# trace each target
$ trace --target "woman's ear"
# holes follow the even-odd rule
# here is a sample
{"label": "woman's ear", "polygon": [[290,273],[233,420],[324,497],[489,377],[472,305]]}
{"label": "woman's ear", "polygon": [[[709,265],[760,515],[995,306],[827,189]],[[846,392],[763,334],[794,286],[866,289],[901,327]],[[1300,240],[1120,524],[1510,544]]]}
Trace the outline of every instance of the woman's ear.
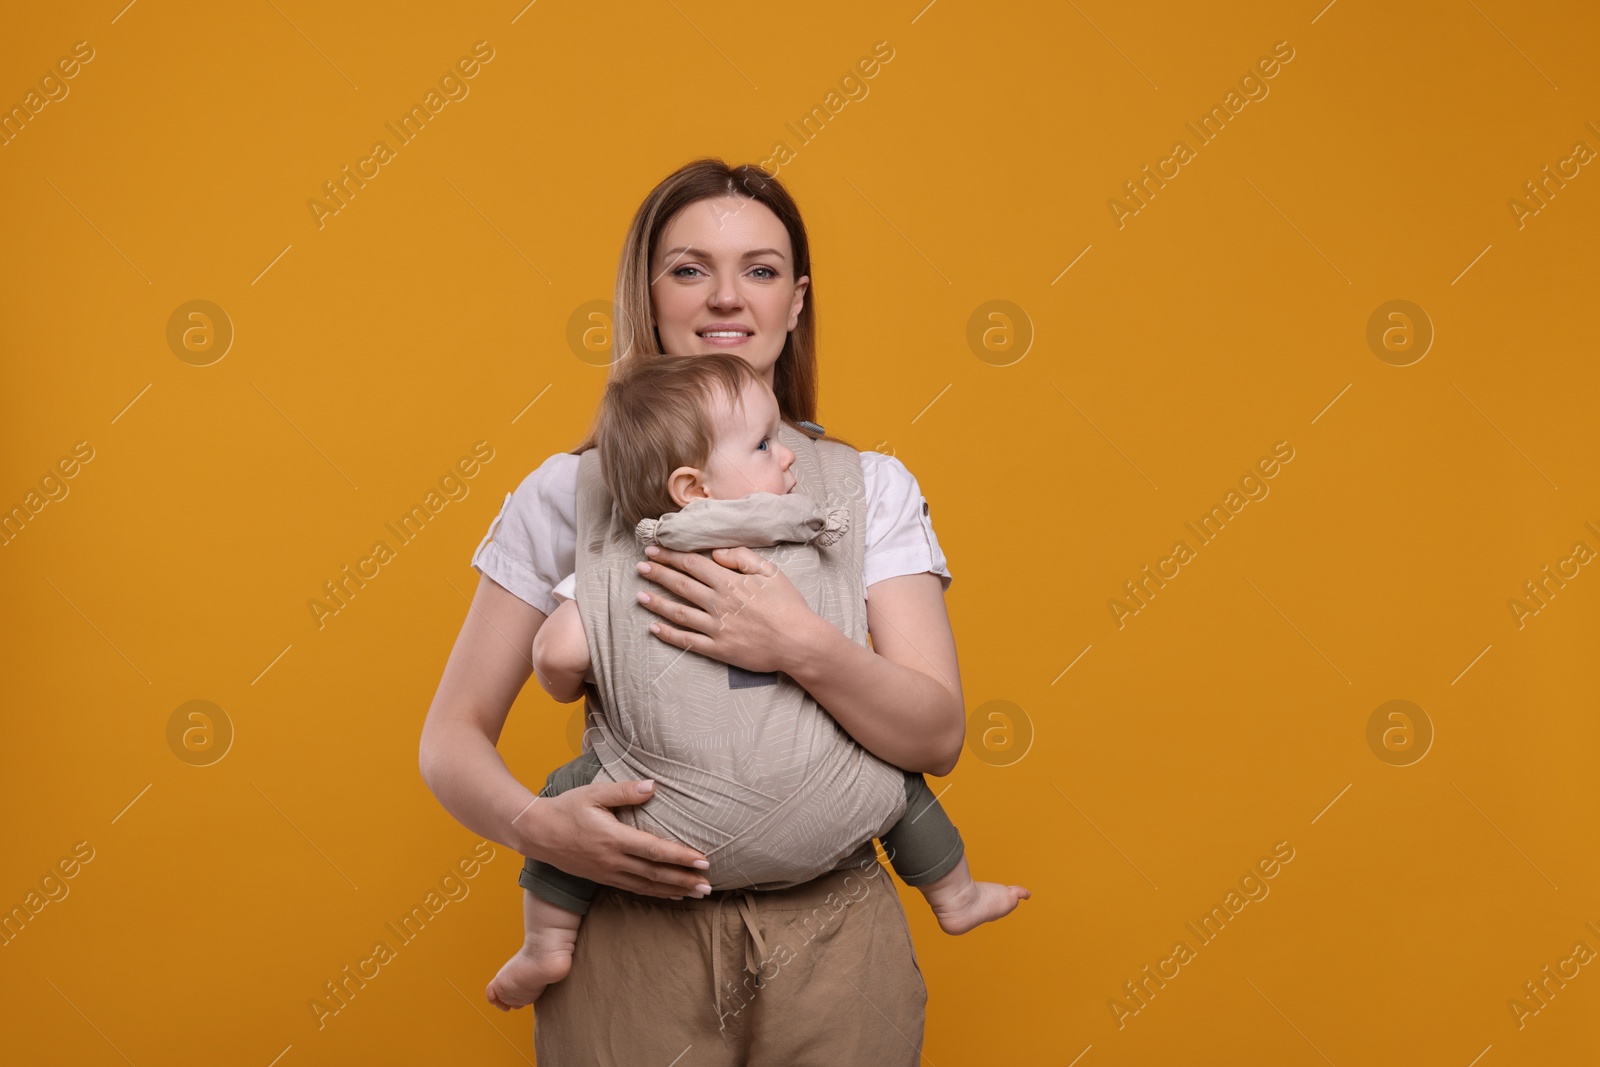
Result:
{"label": "woman's ear", "polygon": [[797,326],[798,318],[803,306],[805,293],[809,285],[809,276],[802,276],[796,283],[794,295],[791,306],[790,320],[787,327],[788,331],[793,331]]}
{"label": "woman's ear", "polygon": [[669,495],[680,509],[692,500],[709,497],[709,492],[705,482],[704,472],[689,466],[680,466],[669,475],[666,484]]}

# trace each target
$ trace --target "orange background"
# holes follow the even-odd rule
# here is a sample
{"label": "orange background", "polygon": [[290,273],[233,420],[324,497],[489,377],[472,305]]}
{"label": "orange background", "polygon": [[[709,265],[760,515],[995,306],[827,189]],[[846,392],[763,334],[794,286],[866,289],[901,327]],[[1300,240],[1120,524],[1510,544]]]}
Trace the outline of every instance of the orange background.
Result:
{"label": "orange background", "polygon": [[[945,798],[978,873],[1033,889],[1017,916],[959,939],[942,936],[916,893],[902,890],[930,992],[926,1062],[1534,1065],[1595,1062],[1600,972],[1591,961],[1520,1025],[1507,1001],[1600,935],[1595,644],[1600,580],[1586,565],[1520,626],[1508,603],[1600,526],[1593,312],[1600,178],[1586,165],[1520,225],[1508,202],[1583,143],[1600,150],[1595,13],[1586,5],[1453,4],[1007,5],[532,4],[218,6],[112,2],[11,12],[0,45],[0,102],[17,103],[82,39],[95,55],[0,153],[7,230],[0,300],[4,364],[0,508],[19,506],[78,441],[94,454],[0,551],[8,625],[3,906],[18,905],[80,840],[94,855],[0,953],[7,1054],[27,1063],[525,1063],[533,1019],[487,1009],[482,986],[519,940],[518,858],[502,847],[424,932],[319,1031],[307,1003],[474,847],[417,774],[418,730],[476,582],[467,562],[508,490],[583,433],[606,372],[567,341],[574,309],[610,296],[625,224],[655,181],[700,154],[760,163],[781,138],[795,153],[780,169],[813,234],[826,427],[862,448],[892,449],[919,479],[956,580],[948,595],[974,727]],[[306,205],[480,39],[495,51],[468,87],[321,229]],[[481,440],[495,457],[320,630],[307,604]],[[1269,887],[1120,1027],[1111,1003],[1282,840],[1295,852]],[[526,783],[568,757],[568,712],[531,686],[515,708],[500,748]],[[1282,440],[1294,453],[1211,545],[1186,531]],[[894,55],[810,144],[788,130],[881,40]],[[193,299],[219,306],[236,334],[222,359],[211,358],[168,343],[168,319]],[[1187,130],[1282,40],[1294,54],[1207,146]],[[168,724],[193,699],[217,705],[234,733],[224,758],[205,766]],[[1108,202],[1182,137],[1197,154],[1119,228]],[[1182,538],[1197,555],[1120,628],[1107,604]],[[1412,701],[1435,734],[1422,760],[1406,765],[1405,731],[1369,746],[1368,719],[1389,700]],[[1389,300],[1412,301],[1436,335],[1418,362],[1399,319],[1391,350],[1368,345],[1368,319]]]}

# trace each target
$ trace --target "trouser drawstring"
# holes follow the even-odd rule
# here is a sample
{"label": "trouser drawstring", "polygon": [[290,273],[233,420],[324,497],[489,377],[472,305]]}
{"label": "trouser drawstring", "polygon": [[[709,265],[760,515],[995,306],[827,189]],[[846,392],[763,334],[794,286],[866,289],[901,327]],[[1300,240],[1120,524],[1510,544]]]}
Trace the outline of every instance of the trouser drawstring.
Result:
{"label": "trouser drawstring", "polygon": [[[766,947],[755,920],[755,906],[756,894],[747,889],[740,889],[732,900],[748,934],[745,940],[745,970],[756,975],[759,982],[761,966],[767,957]],[[723,990],[721,948],[721,915],[723,904],[729,899],[727,895],[719,895],[713,908],[711,919],[711,949],[714,992],[714,1006],[719,1024],[719,1030],[725,1030],[725,1017],[721,1007]]]}

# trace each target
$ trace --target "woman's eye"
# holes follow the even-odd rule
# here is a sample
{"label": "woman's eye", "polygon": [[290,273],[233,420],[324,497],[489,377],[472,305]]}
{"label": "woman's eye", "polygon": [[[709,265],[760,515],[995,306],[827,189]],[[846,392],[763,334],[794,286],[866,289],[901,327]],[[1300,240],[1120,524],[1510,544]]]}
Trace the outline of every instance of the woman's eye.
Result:
{"label": "woman's eye", "polygon": [[768,267],[758,267],[753,270],[764,271],[768,272],[764,277],[772,278],[778,276],[776,271]]}
{"label": "woman's eye", "polygon": [[684,266],[675,269],[672,273],[676,276],[682,276],[682,271],[698,271],[698,268],[688,266]]}

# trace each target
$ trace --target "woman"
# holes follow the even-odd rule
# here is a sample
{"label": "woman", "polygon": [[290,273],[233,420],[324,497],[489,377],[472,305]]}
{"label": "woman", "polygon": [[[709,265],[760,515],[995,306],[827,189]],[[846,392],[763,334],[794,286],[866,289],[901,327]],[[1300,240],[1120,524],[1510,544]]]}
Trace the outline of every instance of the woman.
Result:
{"label": "woman", "polygon": [[[532,637],[556,602],[549,591],[574,565],[577,454],[558,453],[527,477],[504,507],[472,559],[482,578],[428,714],[421,742],[421,774],[443,805],[465,826],[522,854],[605,885],[582,928],[571,973],[538,1002],[536,1047],[542,1067],[582,1063],[917,1063],[926,995],[898,899],[867,846],[849,866],[792,890],[704,894],[703,855],[620,824],[609,809],[648,800],[651,783],[599,783],[540,799],[513,777],[494,748],[509,709],[529,674]],[[749,549],[717,550],[713,558],[652,548],[640,571],[676,598],[649,596],[660,639],[749,671],[784,671],[807,690],[864,748],[906,770],[944,775],[954,767],[964,737],[963,698],[943,592],[950,579],[915,480],[896,459],[868,452],[861,459],[868,493],[865,574],[871,649],[860,647],[812,610],[788,580]],[[669,176],[644,200],[631,225],[619,270],[615,340],[620,360],[725,351],[742,355],[772,385],[789,423],[815,419],[815,302],[805,228],[789,194],[760,168],[699,159]]]}

